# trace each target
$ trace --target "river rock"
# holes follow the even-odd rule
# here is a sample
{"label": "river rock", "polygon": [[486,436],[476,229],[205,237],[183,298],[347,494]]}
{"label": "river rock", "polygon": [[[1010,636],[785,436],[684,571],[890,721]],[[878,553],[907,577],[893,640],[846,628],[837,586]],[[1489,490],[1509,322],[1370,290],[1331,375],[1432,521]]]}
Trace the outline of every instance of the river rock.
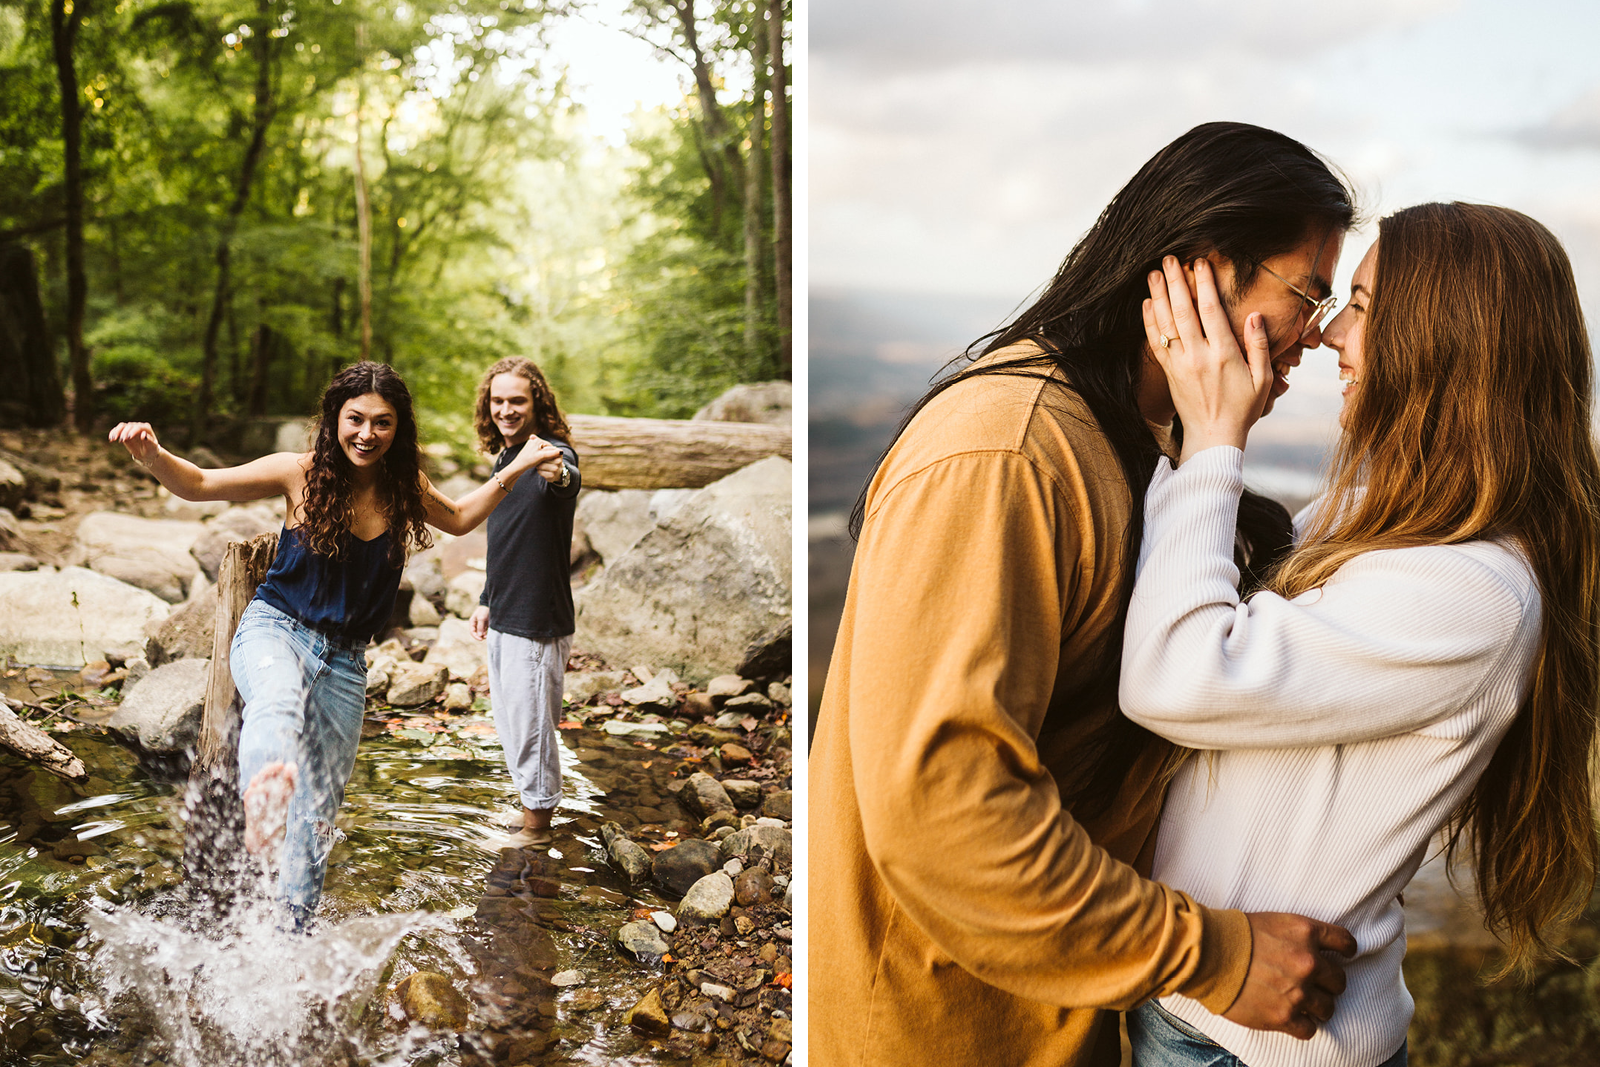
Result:
{"label": "river rock", "polygon": [[751,691],[755,683],[738,675],[725,674],[712,678],[706,685],[706,691],[716,705],[720,707],[729,699],[740,696]]}
{"label": "river rock", "polygon": [[447,669],[451,678],[458,681],[465,681],[486,664],[487,643],[472,638],[470,622],[454,617],[447,617],[438,624],[438,638],[430,648],[423,662],[430,666],[442,666]]}
{"label": "river rock", "polygon": [[676,911],[676,916],[680,922],[689,925],[699,925],[717,920],[727,913],[735,898],[735,887],[729,876],[719,870],[698,879],[685,894]]}
{"label": "river rock", "polygon": [[741,745],[733,743],[729,743],[721,746],[719,750],[719,755],[725,767],[749,765],[754,759],[753,755],[748,749]]}
{"label": "river rock", "polygon": [[442,694],[448,681],[448,670],[442,666],[417,663],[407,660],[396,663],[391,672],[391,680],[385,702],[398,707],[418,706],[434,699]]}
{"label": "river rock", "polygon": [[775,883],[770,873],[759,868],[742,871],[733,881],[734,898],[739,905],[746,908],[762,903],[769,903]]}
{"label": "river rock", "polygon": [[759,823],[735,832],[724,839],[720,846],[720,854],[723,859],[737,857],[748,859],[758,847],[763,855],[771,857],[781,864],[792,864],[792,831],[780,826]]}
{"label": "river rock", "polygon": [[32,556],[23,553],[11,551],[0,551],[0,573],[37,570],[39,566],[38,560]]}
{"label": "river rock", "polygon": [[612,863],[626,878],[632,886],[642,885],[652,872],[651,856],[640,846],[629,838],[616,823],[606,823],[601,826],[601,833]]}
{"label": "river rock", "polygon": [[726,779],[720,782],[725,792],[736,808],[746,809],[755,808],[762,800],[761,787],[757,782],[740,779]]}
{"label": "river rock", "polygon": [[470,687],[464,682],[452,682],[445,687],[442,703],[443,708],[448,711],[464,711],[470,709],[473,704],[473,698]]}
{"label": "river rock", "polygon": [[655,881],[675,896],[682,896],[700,879],[716,870],[724,860],[716,844],[691,837],[674,847],[656,854],[653,863]]}
{"label": "river rock", "polygon": [[657,989],[652,988],[638,1003],[625,1014],[624,1021],[627,1026],[644,1033],[660,1036],[668,1035],[671,1030],[671,1022]]}
{"label": "river rock", "polygon": [[671,949],[669,943],[654,923],[645,920],[626,923],[615,933],[615,942],[629,957],[642,964],[653,965]]}
{"label": "river rock", "polygon": [[194,575],[200,568],[189,550],[206,531],[201,523],[164,519],[149,519],[107,511],[95,511],[83,517],[77,529],[77,548],[90,568],[154,593],[170,603],[184,601]]}
{"label": "river rock", "polygon": [[0,573],[0,655],[10,654],[17,662],[78,668],[96,659],[127,658],[128,649],[135,655],[145,642],[145,625],[166,618],[171,605],[153,594],[85,568],[69,567],[62,570]]}
{"label": "river rock", "polygon": [[587,704],[595,697],[603,693],[620,689],[624,682],[624,671],[574,671],[565,673],[564,694],[568,703],[575,705]]}
{"label": "river rock", "polygon": [[759,715],[772,710],[774,706],[772,701],[764,695],[752,692],[728,699],[724,705],[725,710],[748,715]]}
{"label": "river rock", "polygon": [[605,733],[615,736],[628,736],[652,738],[663,737],[672,731],[667,723],[655,723],[633,722],[614,718],[606,720],[601,728]]}
{"label": "river rock", "polygon": [[690,682],[703,682],[733,666],[766,655],[774,642],[787,642],[792,632],[791,562],[792,464],[780,457],[768,457],[693,493],[687,502],[653,528],[577,595],[577,645],[615,662],[641,656],[676,668]]}
{"label": "river rock", "polygon": [[107,722],[109,728],[136,742],[147,751],[169,753],[182,751],[194,742],[199,732],[210,660],[186,658],[165,664],[151,671],[129,690],[120,705]]}
{"label": "river rock", "polygon": [[445,606],[449,613],[464,619],[470,617],[479,605],[479,599],[486,584],[486,573],[469,568],[450,580],[447,589]]}
{"label": "river rock", "polygon": [[369,667],[367,671],[365,688],[367,696],[381,695],[387,692],[391,681],[391,673],[394,667],[394,661],[390,658]]}
{"label": "river rock", "polygon": [[756,423],[785,426],[792,423],[792,382],[774,381],[736,384],[696,412],[692,420]]}
{"label": "river rock", "polygon": [[0,458],[0,508],[15,509],[23,503],[27,495],[27,481],[22,471],[6,460]]}
{"label": "river rock", "polygon": [[247,541],[266,533],[275,533],[280,529],[281,521],[267,506],[231,506],[205,526],[204,531],[193,544],[190,551],[209,581],[215,582],[228,544],[238,541]]}
{"label": "river rock", "polygon": [[676,706],[677,696],[663,679],[660,674],[642,686],[623,690],[620,695],[625,702],[642,710],[664,712]]}
{"label": "river rock", "polygon": [[734,812],[735,805],[721,782],[704,772],[698,772],[690,776],[679,797],[690,809],[693,814],[705,818],[717,812]]}
{"label": "river rock", "polygon": [[217,593],[214,585],[197,583],[190,597],[155,626],[144,646],[144,656],[153,667],[184,658],[209,658],[213,652]]}
{"label": "river rock", "polygon": [[24,540],[19,522],[12,511],[0,506],[0,550],[12,551],[24,546]]}
{"label": "river rock", "polygon": [[414,592],[408,607],[407,619],[411,626],[438,626],[442,620],[441,616],[437,608],[426,598]]}
{"label": "river rock", "polygon": [[396,987],[395,992],[408,1020],[434,1030],[460,1031],[466,1028],[470,1012],[470,1003],[444,975],[432,972],[419,971],[406,978]]}
{"label": "river rock", "polygon": [[782,820],[786,822],[792,821],[792,790],[779,790],[767,795],[761,805],[762,815]]}
{"label": "river rock", "polygon": [[789,685],[778,682],[772,682],[767,689],[767,697],[775,706],[792,707],[792,690]]}
{"label": "river rock", "polygon": [[442,610],[445,605],[448,589],[441,562],[440,550],[434,547],[411,558],[404,571],[404,579],[410,582],[416,598],[426,599],[436,610]]}

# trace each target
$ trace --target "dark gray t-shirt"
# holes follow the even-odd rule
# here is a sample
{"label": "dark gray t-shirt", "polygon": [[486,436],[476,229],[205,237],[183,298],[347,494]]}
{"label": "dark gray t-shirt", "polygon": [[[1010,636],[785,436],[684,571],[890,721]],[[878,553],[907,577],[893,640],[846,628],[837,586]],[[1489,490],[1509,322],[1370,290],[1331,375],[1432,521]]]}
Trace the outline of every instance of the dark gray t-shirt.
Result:
{"label": "dark gray t-shirt", "polygon": [[[489,626],[499,632],[543,641],[574,633],[574,612],[569,573],[575,502],[581,481],[576,453],[569,444],[558,439],[545,438],[562,452],[572,479],[567,487],[558,489],[535,470],[523,475],[487,520],[487,581],[479,603],[490,607]],[[497,458],[493,470],[500,472],[523,448],[523,444],[504,450]]]}

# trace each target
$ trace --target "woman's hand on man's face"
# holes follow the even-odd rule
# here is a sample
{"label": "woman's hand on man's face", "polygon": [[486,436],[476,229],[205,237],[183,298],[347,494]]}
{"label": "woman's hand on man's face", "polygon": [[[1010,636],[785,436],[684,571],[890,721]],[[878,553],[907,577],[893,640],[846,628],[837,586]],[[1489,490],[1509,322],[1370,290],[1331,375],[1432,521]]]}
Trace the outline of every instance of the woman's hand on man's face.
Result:
{"label": "woman's hand on man's face", "polygon": [[1194,262],[1194,275],[1198,302],[1192,298],[1183,268],[1175,257],[1167,256],[1160,271],[1149,274],[1150,298],[1143,302],[1142,313],[1149,346],[1166,375],[1173,402],[1184,428],[1183,460],[1203,449],[1219,445],[1243,447],[1249,429],[1265,410],[1275,379],[1269,356],[1269,341],[1261,314],[1252,312],[1245,320],[1245,349],[1242,353],[1218,294],[1214,270],[1205,258]]}

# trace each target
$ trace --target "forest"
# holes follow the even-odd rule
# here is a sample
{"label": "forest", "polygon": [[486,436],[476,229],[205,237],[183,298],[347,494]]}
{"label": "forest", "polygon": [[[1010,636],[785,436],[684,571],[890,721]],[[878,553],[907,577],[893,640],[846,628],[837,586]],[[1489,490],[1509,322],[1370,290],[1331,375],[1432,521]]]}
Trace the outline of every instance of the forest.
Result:
{"label": "forest", "polygon": [[154,422],[177,442],[231,450],[252,418],[310,414],[333,370],[363,357],[392,363],[416,393],[425,435],[467,440],[473,389],[485,365],[508,354],[527,355],[541,365],[568,411],[683,419],[733,383],[790,378],[789,6],[786,0],[630,0],[625,27],[681,72],[685,95],[674,106],[637,110],[624,145],[587,134],[550,28],[592,14],[582,0],[0,0],[0,425],[96,429],[126,418]]}

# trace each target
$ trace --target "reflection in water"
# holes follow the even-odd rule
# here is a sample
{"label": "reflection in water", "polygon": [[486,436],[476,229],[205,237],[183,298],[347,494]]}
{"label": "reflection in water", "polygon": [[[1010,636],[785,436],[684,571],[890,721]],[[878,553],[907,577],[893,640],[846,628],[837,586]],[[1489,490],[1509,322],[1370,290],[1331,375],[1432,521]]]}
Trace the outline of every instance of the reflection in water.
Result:
{"label": "reflection in water", "polygon": [[[87,783],[68,783],[0,756],[0,1063],[64,1066],[324,1064],[655,1063],[663,1059],[622,1021],[653,974],[616,954],[609,937],[636,909],[672,908],[646,888],[631,889],[604,862],[598,831],[603,822],[689,831],[669,790],[671,760],[632,742],[587,729],[562,732],[566,792],[549,854],[500,850],[501,818],[516,811],[498,745],[478,717],[453,719],[429,744],[387,735],[364,739],[339,823],[348,836],[333,852],[323,909],[311,937],[291,937],[248,908],[221,925],[202,918],[182,889],[181,782],[160,776],[118,745],[90,730],[66,738],[91,770]],[[391,995],[395,986],[419,972],[433,972],[470,1001],[468,1024],[460,1037],[409,1025]]]}

